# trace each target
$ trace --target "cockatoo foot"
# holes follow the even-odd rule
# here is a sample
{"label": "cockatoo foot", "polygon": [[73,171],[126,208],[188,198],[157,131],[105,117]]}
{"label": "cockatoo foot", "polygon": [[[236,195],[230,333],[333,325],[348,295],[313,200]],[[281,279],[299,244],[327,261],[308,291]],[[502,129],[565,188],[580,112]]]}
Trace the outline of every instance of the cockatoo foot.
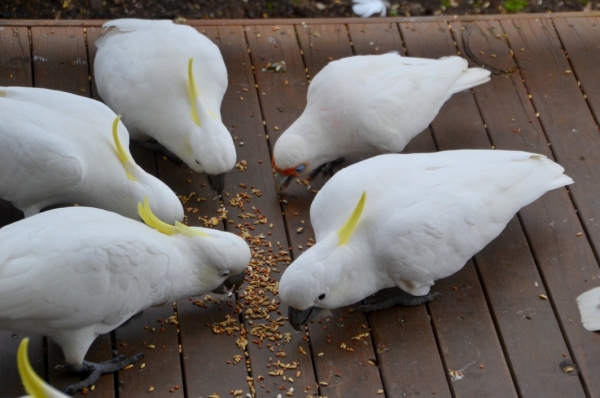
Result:
{"label": "cockatoo foot", "polygon": [[80,373],[89,372],[89,374],[87,378],[78,383],[68,386],[65,391],[66,394],[72,395],[81,389],[91,386],[99,379],[102,374],[111,373],[118,371],[130,364],[136,363],[140,359],[144,357],[144,354],[140,353],[127,358],[123,354],[101,363],[96,363],[84,361],[79,365],[73,365],[66,363],[64,367],[67,371]]}
{"label": "cockatoo foot", "polygon": [[173,161],[176,165],[187,167],[187,165],[176,155],[164,146],[156,141],[154,140],[130,140],[137,145],[145,149],[156,152],[162,152],[169,160]]}
{"label": "cockatoo foot", "polygon": [[342,163],[345,161],[345,157],[341,157],[330,162],[328,162],[318,167],[312,171],[309,175],[309,179],[314,179],[321,171],[325,176],[329,175],[330,177],[333,176],[333,167]]}
{"label": "cockatoo foot", "polygon": [[363,304],[357,307],[356,310],[366,313],[388,308],[389,308],[395,305],[406,306],[416,306],[431,302],[441,298],[442,294],[436,292],[421,296],[412,296],[399,289],[394,289],[393,293],[382,296],[365,299]]}

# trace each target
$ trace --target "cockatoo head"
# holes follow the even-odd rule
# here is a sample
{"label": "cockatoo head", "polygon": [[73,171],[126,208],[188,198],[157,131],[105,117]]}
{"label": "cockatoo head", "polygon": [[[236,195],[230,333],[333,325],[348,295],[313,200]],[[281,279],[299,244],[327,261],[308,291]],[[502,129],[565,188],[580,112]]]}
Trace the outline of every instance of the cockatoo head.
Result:
{"label": "cockatoo head", "polygon": [[357,260],[357,251],[363,251],[357,236],[353,241],[353,245],[348,244],[355,231],[366,201],[366,191],[362,196],[353,212],[345,223],[337,232],[327,236],[296,259],[283,274],[279,286],[279,296],[288,306],[288,316],[291,324],[296,330],[316,316],[323,309],[332,309],[353,303],[365,297],[363,281],[359,275],[360,270],[353,267],[361,260]]}
{"label": "cockatoo head", "polygon": [[176,153],[190,168],[197,172],[206,172],[211,188],[221,195],[224,188],[225,173],[232,169],[235,165],[236,157],[235,147],[230,133],[221,121],[219,109],[210,109],[206,104],[202,102],[194,79],[193,66],[193,57],[188,60],[188,93],[191,112],[186,124],[189,126],[183,134],[181,142],[175,143]]}
{"label": "cockatoo head", "polygon": [[203,293],[214,290],[223,284],[226,288],[232,286],[239,288],[243,281],[243,272],[249,264],[251,257],[250,249],[244,240],[234,234],[206,228],[190,227],[178,222],[172,225],[163,222],[154,215],[149,206],[148,198],[144,198],[144,204],[138,203],[138,209],[140,216],[146,224],[159,231],[172,237],[175,244],[183,247],[182,253],[188,253],[188,257],[192,263],[196,265],[197,291]]}
{"label": "cockatoo head", "polygon": [[[304,138],[299,135],[291,133],[288,129],[277,141],[273,152],[272,165],[275,172],[275,190],[279,193],[286,189],[292,178],[302,178],[307,175],[313,169],[312,165],[313,163],[307,153],[307,146]],[[291,125],[290,129],[295,127]]]}

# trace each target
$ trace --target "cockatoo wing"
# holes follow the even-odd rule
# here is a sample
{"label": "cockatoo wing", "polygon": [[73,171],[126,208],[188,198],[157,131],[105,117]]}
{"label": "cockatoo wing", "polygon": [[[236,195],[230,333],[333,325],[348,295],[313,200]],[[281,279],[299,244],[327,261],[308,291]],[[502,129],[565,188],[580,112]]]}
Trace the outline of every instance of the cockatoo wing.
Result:
{"label": "cockatoo wing", "polygon": [[[0,325],[7,327],[22,324],[31,320],[40,324],[39,332],[48,334],[51,329],[76,329],[95,324],[97,334],[110,331],[140,310],[152,304],[153,290],[164,278],[170,262],[167,255],[159,250],[160,244],[148,232],[148,227],[108,212],[89,208],[79,208],[75,215],[72,209],[59,209],[45,212],[4,228],[0,232]],[[75,223],[79,224],[76,229],[71,228]],[[48,226],[51,219],[52,227]]]}

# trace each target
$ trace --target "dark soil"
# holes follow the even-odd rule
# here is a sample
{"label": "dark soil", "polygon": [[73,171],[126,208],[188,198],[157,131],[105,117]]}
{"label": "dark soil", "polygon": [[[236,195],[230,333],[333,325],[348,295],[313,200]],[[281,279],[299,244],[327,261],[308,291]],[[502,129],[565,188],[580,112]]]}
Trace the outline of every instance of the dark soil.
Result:
{"label": "dark soil", "polygon": [[[128,17],[133,18],[237,19],[248,18],[319,18],[356,16],[352,11],[352,0],[321,0],[317,1],[303,0],[0,0],[0,19],[108,19]],[[540,12],[587,11],[598,8],[598,3],[591,3],[587,0],[431,0],[405,1],[391,0],[387,16],[405,16],[437,15],[494,14],[512,12]]]}

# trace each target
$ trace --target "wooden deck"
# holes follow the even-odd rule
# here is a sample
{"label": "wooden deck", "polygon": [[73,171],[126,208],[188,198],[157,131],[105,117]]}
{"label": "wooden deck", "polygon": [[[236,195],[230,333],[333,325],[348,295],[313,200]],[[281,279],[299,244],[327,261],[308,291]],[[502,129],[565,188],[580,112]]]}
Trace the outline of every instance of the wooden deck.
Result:
{"label": "wooden deck", "polygon": [[[126,355],[142,351],[147,356],[131,369],[102,377],[88,396],[99,397],[231,397],[238,393],[260,397],[294,396],[363,397],[600,397],[600,335],[582,328],[575,298],[581,293],[600,284],[600,129],[600,13],[500,17],[320,20],[187,21],[221,47],[231,81],[221,111],[236,140],[239,161],[248,163],[229,173],[224,206],[227,220],[216,227],[250,234],[254,253],[252,286],[239,301],[213,295],[216,303],[199,297],[144,311],[109,335],[99,337],[88,353],[89,360],[109,359],[112,349]],[[437,283],[433,289],[444,297],[428,306],[389,309],[366,316],[341,309],[309,326],[310,339],[295,331],[280,318],[286,310],[269,291],[286,266],[286,252],[293,258],[307,248],[313,235],[308,214],[314,193],[293,182],[281,202],[274,190],[269,153],[278,137],[302,112],[310,79],[331,60],[358,54],[384,53],[394,50],[410,56],[437,58],[451,54],[472,55],[498,71],[486,85],[452,96],[429,128],[410,143],[405,153],[467,148],[524,150],[544,154],[562,164],[576,183],[567,189],[554,190],[521,211],[496,240],[473,258],[459,273]],[[94,40],[99,36],[101,21],[0,21],[0,86],[41,86],[99,99],[93,80]],[[190,200],[186,204],[189,225],[203,225],[203,220],[224,214],[203,177],[158,156],[134,147],[135,160]],[[43,338],[33,336],[29,354],[38,372],[60,389],[77,379],[54,368],[64,360],[60,348]],[[23,394],[15,364],[17,346],[22,336],[0,331],[0,397],[15,397]],[[0,208],[0,226],[23,217],[4,201]],[[286,61],[286,73],[263,72],[268,62]],[[270,301],[257,302],[254,293],[263,290]],[[310,189],[319,189],[324,180],[318,178]],[[179,323],[166,323],[175,314]],[[229,328],[232,334],[213,332]],[[257,218],[239,218],[246,213]]]}

